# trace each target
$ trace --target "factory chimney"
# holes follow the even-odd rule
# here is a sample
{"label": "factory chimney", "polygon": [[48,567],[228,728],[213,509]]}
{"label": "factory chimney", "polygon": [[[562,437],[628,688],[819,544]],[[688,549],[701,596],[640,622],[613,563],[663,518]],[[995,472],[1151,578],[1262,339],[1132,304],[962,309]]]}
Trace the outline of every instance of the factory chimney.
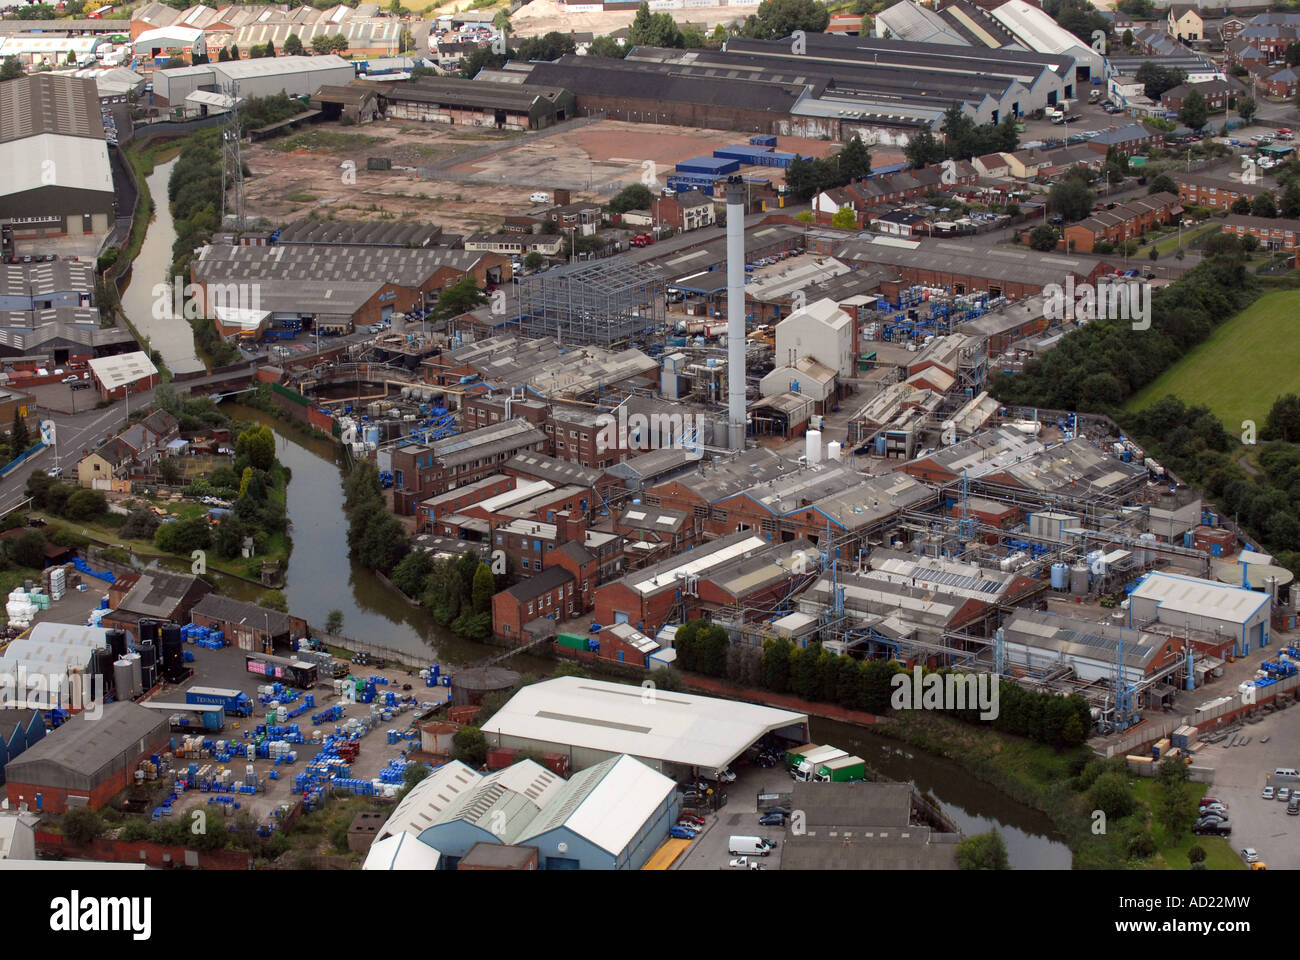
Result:
{"label": "factory chimney", "polygon": [[744,450],[746,435],[745,345],[746,337],[745,308],[745,251],[744,242],[745,188],[742,178],[737,175],[728,178],[726,186],[727,234],[727,334],[729,447],[735,450]]}

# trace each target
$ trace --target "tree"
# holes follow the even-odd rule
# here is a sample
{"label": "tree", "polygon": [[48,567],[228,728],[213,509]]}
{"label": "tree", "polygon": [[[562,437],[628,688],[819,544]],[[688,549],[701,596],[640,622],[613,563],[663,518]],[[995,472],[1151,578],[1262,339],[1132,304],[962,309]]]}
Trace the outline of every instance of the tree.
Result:
{"label": "tree", "polygon": [[855,136],[839,152],[835,157],[841,177],[846,184],[856,178],[865,178],[871,173],[871,157],[868,149],[859,136]]}
{"label": "tree", "polygon": [[231,58],[229,49],[224,47],[220,49],[218,56],[218,62],[220,63],[229,62]]}
{"label": "tree", "polygon": [[104,515],[107,511],[107,502],[103,491],[85,489],[78,489],[69,495],[64,514],[70,519],[76,521],[89,521]]}
{"label": "tree", "polygon": [[653,201],[653,196],[650,190],[645,184],[635,183],[627,186],[620,190],[611,200],[609,206],[612,213],[621,214],[631,210],[649,210]]}
{"label": "tree", "polygon": [[486,302],[487,296],[479,290],[472,275],[468,274],[452,285],[442,290],[432,313],[433,317],[440,320],[458,316],[471,311],[476,307]]}
{"label": "tree", "polygon": [[230,61],[237,61],[241,59],[241,54],[237,44],[232,44],[230,50]]}
{"label": "tree", "polygon": [[856,214],[850,206],[846,205],[840,208],[832,217],[831,225],[838,229],[853,229],[857,227],[858,223]]}
{"label": "tree", "polygon": [[268,58],[272,58],[276,57],[276,50],[272,41],[268,40],[263,49],[263,57]]}
{"label": "tree", "polygon": [[25,420],[21,415],[22,407],[16,407],[10,434],[10,449],[13,456],[17,457],[26,451],[31,445],[31,440]]}
{"label": "tree", "polygon": [[1246,124],[1250,124],[1253,120],[1257,112],[1258,106],[1256,100],[1252,97],[1245,97],[1238,100],[1237,109],[1239,116]]}
{"label": "tree", "polygon": [[195,549],[207,549],[211,544],[211,533],[207,522],[202,516],[188,519],[174,520],[160,525],[155,535],[154,541],[156,546],[165,552],[187,557]]}
{"label": "tree", "polygon": [[304,52],[304,47],[300,37],[295,33],[290,33],[285,41],[284,48],[284,53],[289,56],[301,56]]}
{"label": "tree", "polygon": [[1043,252],[1055,250],[1059,242],[1059,238],[1056,230],[1047,224],[1040,224],[1030,233],[1028,243],[1031,249]]}
{"label": "tree", "polygon": [[1291,443],[1300,443],[1300,395],[1291,393],[1277,397],[1268,414],[1262,436],[1266,440],[1279,440]]}
{"label": "tree", "polygon": [[966,837],[957,846],[957,864],[959,870],[1010,870],[1005,844],[999,832],[995,829],[987,832]]}
{"label": "tree", "polygon": [[1250,201],[1250,214],[1255,217],[1276,218],[1278,214],[1277,207],[1272,194],[1266,191],[1258,194]]}
{"label": "tree", "polygon": [[453,758],[471,767],[480,767],[486,762],[487,743],[483,734],[478,727],[466,725],[460,727],[453,737]]}
{"label": "tree", "polygon": [[128,539],[135,539],[152,540],[161,521],[148,506],[141,505],[132,509],[119,531],[119,536]]}
{"label": "tree", "polygon": [[322,55],[332,52],[332,38],[325,34],[319,34],[312,38],[311,45],[313,52],[317,54]]}
{"label": "tree", "polygon": [[797,30],[820,33],[829,25],[829,9],[818,0],[765,0],[759,6],[755,16],[747,18],[745,35],[760,39],[773,39],[789,37]]}
{"label": "tree", "polygon": [[394,585],[409,597],[417,598],[422,595],[427,584],[428,576],[432,571],[435,560],[429,551],[417,550],[408,554],[394,567],[391,579]]}
{"label": "tree", "polygon": [[1161,67],[1150,61],[1146,61],[1139,67],[1134,76],[1135,82],[1144,83],[1144,94],[1150,99],[1159,101],[1163,93],[1183,83],[1186,78],[1186,72],[1180,69],[1168,69]]}
{"label": "tree", "polygon": [[8,550],[11,558],[17,565],[39,570],[44,568],[46,540],[43,534],[35,530],[29,530],[8,541]]}
{"label": "tree", "polygon": [[262,424],[246,430],[238,436],[235,448],[237,459],[247,457],[251,466],[257,469],[269,471],[275,464],[275,436],[268,426]]}
{"label": "tree", "polygon": [[1148,183],[1148,193],[1151,194],[1162,192],[1167,192],[1176,195],[1178,194],[1178,188],[1176,183],[1169,174],[1163,172],[1159,174]]}
{"label": "tree", "polygon": [[614,59],[622,59],[625,55],[628,48],[618,43],[618,41],[608,36],[598,36],[593,39],[587,50],[587,55],[601,58]]}
{"label": "tree", "polygon": [[1085,185],[1078,180],[1067,175],[1066,179],[1053,184],[1048,196],[1048,209],[1071,221],[1081,220],[1090,213],[1095,201],[1095,194]]}
{"label": "tree", "polygon": [[1110,819],[1119,819],[1131,813],[1135,807],[1135,800],[1127,780],[1123,773],[1109,772],[1098,777],[1088,795],[1092,809],[1101,809]]}
{"label": "tree", "polygon": [[1188,849],[1187,853],[1188,861],[1193,867],[1198,864],[1203,863],[1207,858],[1207,852],[1200,846],[1195,844]]}
{"label": "tree", "polygon": [[490,613],[492,605],[492,598],[496,591],[495,580],[488,564],[481,563],[475,573],[472,582],[472,604],[476,614]]}
{"label": "tree", "polygon": [[339,635],[343,627],[344,620],[344,616],[341,610],[333,609],[328,613],[324,627],[326,632],[333,635]]}
{"label": "tree", "polygon": [[1178,113],[1178,121],[1194,131],[1200,131],[1208,121],[1209,115],[1209,110],[1203,94],[1193,88],[1185,97]]}
{"label": "tree", "polygon": [[1155,817],[1164,827],[1169,838],[1176,841],[1188,831],[1196,818],[1196,807],[1188,786],[1186,765],[1181,758],[1165,758],[1157,768],[1158,787]]}
{"label": "tree", "polygon": [[927,127],[909,140],[904,149],[905,156],[913,168],[921,168],[944,159],[946,155],[943,145]]}
{"label": "tree", "polygon": [[4,59],[3,65],[0,68],[0,81],[10,80],[23,76],[24,72],[20,61],[17,56],[9,56]]}
{"label": "tree", "polygon": [[503,34],[508,34],[511,29],[511,23],[507,9],[502,9],[497,11],[492,21],[493,27]]}
{"label": "tree", "polygon": [[682,34],[671,14],[664,12],[651,14],[649,4],[643,0],[638,9],[630,28],[628,46],[636,46],[640,45],[678,48],[683,46]]}
{"label": "tree", "polygon": [[1230,212],[1234,214],[1243,215],[1249,215],[1251,211],[1251,202],[1249,197],[1243,195],[1236,198],[1230,206]]}
{"label": "tree", "polygon": [[535,270],[543,264],[544,260],[541,254],[536,251],[531,251],[524,257],[523,262],[525,268],[531,271]]}
{"label": "tree", "polygon": [[258,600],[258,605],[270,610],[285,613],[288,611],[287,601],[283,593],[277,590],[273,590],[262,593]]}
{"label": "tree", "polygon": [[64,816],[62,822],[62,833],[72,843],[79,846],[87,845],[97,838],[103,830],[103,822],[99,812],[89,807],[79,807],[69,810]]}
{"label": "tree", "polygon": [[576,45],[572,36],[554,30],[542,36],[525,39],[520,43],[516,53],[518,59],[529,61],[554,61],[565,55],[576,53]]}

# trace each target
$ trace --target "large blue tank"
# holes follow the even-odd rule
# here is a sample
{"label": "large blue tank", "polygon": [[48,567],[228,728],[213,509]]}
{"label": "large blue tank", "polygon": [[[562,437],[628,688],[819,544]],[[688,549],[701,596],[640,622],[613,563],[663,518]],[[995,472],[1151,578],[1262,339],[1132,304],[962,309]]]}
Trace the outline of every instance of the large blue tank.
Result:
{"label": "large blue tank", "polygon": [[1051,566],[1050,575],[1051,589],[1064,591],[1067,587],[1069,569],[1067,564],[1062,562],[1058,562]]}

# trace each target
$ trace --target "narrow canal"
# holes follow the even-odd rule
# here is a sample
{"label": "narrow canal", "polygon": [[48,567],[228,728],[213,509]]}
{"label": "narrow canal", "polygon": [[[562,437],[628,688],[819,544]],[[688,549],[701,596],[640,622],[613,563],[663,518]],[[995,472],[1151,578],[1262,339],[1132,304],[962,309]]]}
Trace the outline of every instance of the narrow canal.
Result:
{"label": "narrow canal", "polygon": [[[195,351],[193,332],[189,323],[174,311],[174,280],[169,274],[176,234],[168,202],[167,183],[176,160],[154,166],[154,171],[146,180],[155,205],[154,218],[150,225],[140,252],[134,262],[130,282],[121,299],[122,310],[140,335],[148,339],[151,348],[160,352],[167,367],[173,373],[193,372],[205,368]],[[165,284],[168,291],[165,297],[157,297],[155,287]],[[182,289],[189,279],[182,277]]]}

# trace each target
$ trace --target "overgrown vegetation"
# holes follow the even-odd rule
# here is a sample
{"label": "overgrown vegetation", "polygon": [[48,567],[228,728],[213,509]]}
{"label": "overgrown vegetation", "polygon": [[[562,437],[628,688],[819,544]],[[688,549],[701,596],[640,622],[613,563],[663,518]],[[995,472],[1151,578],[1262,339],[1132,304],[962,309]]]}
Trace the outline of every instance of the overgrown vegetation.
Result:
{"label": "overgrown vegetation", "polygon": [[[894,660],[857,660],[849,656],[832,654],[816,642],[803,649],[784,639],[770,639],[760,648],[730,643],[726,630],[705,620],[693,620],[679,627],[674,642],[680,669],[723,678],[742,685],[882,715],[893,713],[894,693],[900,683],[912,684],[912,675]],[[1043,743],[1069,749],[1083,743],[1091,727],[1088,702],[1079,696],[1063,697],[1026,691],[1016,683],[1002,681],[999,688],[999,716],[991,723],[979,719],[979,709],[951,711],[952,716]]]}

